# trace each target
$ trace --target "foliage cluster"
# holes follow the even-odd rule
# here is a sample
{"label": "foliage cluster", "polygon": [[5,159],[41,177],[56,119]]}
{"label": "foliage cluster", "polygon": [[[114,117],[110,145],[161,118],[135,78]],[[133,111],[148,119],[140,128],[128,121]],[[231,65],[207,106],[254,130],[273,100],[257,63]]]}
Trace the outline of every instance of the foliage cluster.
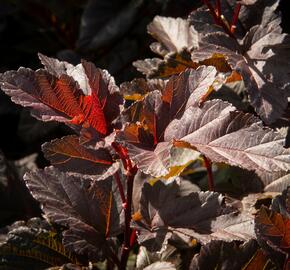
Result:
{"label": "foliage cluster", "polygon": [[132,64],[146,76],[117,86],[113,77],[107,72],[84,60],[75,65],[39,54],[40,60],[44,67],[35,71],[24,67],[0,74],[1,89],[17,104],[28,107],[34,117],[44,122],[53,121],[64,123],[73,130],[73,134],[45,143],[41,149],[52,166],[27,172],[24,176],[25,183],[32,195],[41,205],[44,217],[17,222],[4,229],[0,244],[1,266],[7,269],[99,269],[105,264],[106,269],[201,269],[290,269],[290,149],[284,146],[290,118],[287,114],[290,84],[289,72],[290,54],[289,36],[281,31],[277,0],[219,0],[214,4],[205,0],[203,6],[193,11],[186,19],[157,16],[148,26],[148,32],[157,40],[149,48],[160,57],[136,61]]}

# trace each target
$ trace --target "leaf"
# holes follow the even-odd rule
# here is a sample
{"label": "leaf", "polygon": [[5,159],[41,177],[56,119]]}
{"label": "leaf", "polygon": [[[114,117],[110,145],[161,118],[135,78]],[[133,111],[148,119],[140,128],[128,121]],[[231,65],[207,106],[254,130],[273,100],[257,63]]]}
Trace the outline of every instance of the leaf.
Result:
{"label": "leaf", "polygon": [[223,54],[231,68],[242,76],[246,89],[249,94],[251,104],[264,121],[268,123],[272,123],[280,117],[285,111],[287,104],[287,100],[286,89],[289,85],[289,75],[279,68],[274,67],[286,67],[289,56],[286,49],[288,37],[286,34],[281,34],[280,19],[278,17],[264,25],[254,25],[239,43],[224,33],[219,31],[211,33],[202,37],[199,46],[198,50],[192,52],[192,58],[196,61],[203,61],[212,57],[212,55]]}
{"label": "leaf", "polygon": [[[163,142],[164,132],[167,125],[175,118],[180,118],[187,107],[194,103],[198,102],[201,95],[205,94],[215,81],[216,70],[212,67],[201,66],[197,70],[189,69],[177,76],[171,77],[162,92],[156,91],[151,92],[141,101],[134,103],[124,114],[125,120],[132,123],[126,125],[123,131],[119,135],[119,140],[121,144],[125,139],[129,155],[139,168],[146,173],[157,177],[167,175],[169,172],[170,163],[172,163],[170,156],[171,143]],[[174,166],[178,166],[176,162]],[[184,162],[179,165],[184,165]]]}
{"label": "leaf", "polygon": [[176,270],[175,265],[170,262],[154,262],[154,263],[144,268],[144,270],[164,270],[162,269],[167,270]]}
{"label": "leaf", "polygon": [[117,1],[104,2],[97,0],[90,0],[86,5],[81,19],[80,34],[77,44],[78,49],[84,52],[96,51],[109,45],[115,44],[116,40],[120,39],[134,24],[138,18],[138,15],[143,5],[143,1],[128,1],[126,5]]}
{"label": "leaf", "polygon": [[125,82],[120,85],[120,91],[123,95],[126,100],[133,101],[139,100],[143,99],[146,94],[155,90],[160,90],[160,91],[164,88],[165,82],[162,80],[146,80],[142,78],[136,78],[129,82]]}
{"label": "leaf", "polygon": [[289,186],[281,193],[283,194],[279,195],[273,200],[272,205],[272,210],[279,213],[283,216],[289,218],[290,218],[290,186]]}
{"label": "leaf", "polygon": [[37,167],[35,163],[36,156],[37,155],[33,154],[22,159],[14,161],[14,162],[7,160],[0,148],[0,225],[1,227],[11,223],[11,221],[19,219],[27,219],[34,216],[40,215],[40,211],[39,206],[35,200],[32,197],[22,180],[23,176],[26,171],[36,169]]}
{"label": "leaf", "polygon": [[165,78],[183,71],[188,67],[197,68],[197,66],[191,61],[190,54],[190,49],[197,46],[197,40],[198,36],[196,31],[192,28],[190,28],[188,21],[180,18],[171,18],[156,16],[152,22],[148,25],[147,29],[150,34],[160,42],[151,44],[151,50],[156,53],[164,57],[164,61],[157,58],[141,60],[134,62],[133,65],[141,72],[150,78],[156,77]]}
{"label": "leaf", "polygon": [[265,191],[282,192],[289,184],[290,175],[289,171],[287,172],[267,172],[259,173],[260,176],[262,181],[265,185]]}
{"label": "leaf", "polygon": [[23,177],[33,196],[41,203],[43,210],[47,219],[51,221],[67,228],[63,234],[63,242],[65,247],[79,254],[86,256],[91,260],[95,260],[102,257],[107,252],[110,247],[110,242],[105,239],[120,233],[121,223],[120,216],[122,207],[118,205],[114,197],[115,186],[112,191],[112,175],[103,181],[95,181],[65,174],[52,167],[48,167],[43,170],[28,173]]}
{"label": "leaf", "polygon": [[108,170],[113,163],[112,158],[108,150],[104,148],[93,149],[89,149],[83,146],[79,141],[79,137],[74,135],[70,135],[65,137],[48,142],[42,145],[42,150],[46,159],[50,160],[51,164],[64,171],[74,172],[83,174],[92,175],[99,175],[103,173]]}
{"label": "leaf", "polygon": [[246,270],[257,269],[266,269],[264,270],[276,269],[273,264],[261,250],[255,240],[251,240],[239,246],[234,242],[229,243],[220,241],[213,241],[206,245],[202,247],[200,253],[194,256],[190,266],[190,270],[223,269],[227,269],[238,270],[242,269]]}
{"label": "leaf", "polygon": [[290,168],[290,150],[283,147],[284,138],[281,134],[262,126],[258,119],[251,115],[235,111],[235,108],[229,104],[218,100],[212,100],[204,103],[202,108],[195,105],[188,108],[180,119],[176,119],[171,122],[165,130],[164,137],[164,141],[179,141],[181,147],[183,142],[185,147],[189,144],[205,155],[211,160],[215,162],[223,162],[235,166],[243,167],[243,168],[256,171],[257,173],[265,171],[271,172],[288,171]]}
{"label": "leaf", "polygon": [[89,270],[89,267],[85,267],[69,263],[61,266],[52,267],[45,269],[48,270]]}
{"label": "leaf", "polygon": [[61,265],[67,263],[73,263],[80,264],[74,254],[65,249],[61,241],[60,233],[45,221],[38,218],[33,218],[26,222],[22,221],[15,222],[15,223],[8,227],[8,232],[4,240],[0,242],[0,256],[6,267],[16,267],[12,269],[43,269],[49,266]]}
{"label": "leaf", "polygon": [[91,63],[84,61],[76,67],[72,67],[70,64],[40,55],[41,61],[45,64],[46,70],[41,69],[34,71],[22,67],[15,71],[7,71],[1,77],[1,87],[4,92],[11,97],[12,101],[25,107],[31,108],[32,115],[38,119],[44,121],[49,121],[53,120],[63,122],[70,125],[81,125],[86,128],[91,127],[101,136],[107,135],[112,130],[111,123],[120,113],[120,106],[123,102],[112,77],[105,71],[98,69]]}
{"label": "leaf", "polygon": [[156,262],[170,262],[178,269],[181,267],[182,263],[181,257],[179,251],[174,247],[170,245],[168,245],[166,249],[163,253],[152,253],[148,252],[144,246],[140,246],[136,261],[136,269],[139,270],[143,269],[147,266],[151,265]]}
{"label": "leaf", "polygon": [[[255,193],[262,192],[264,188],[263,182],[259,178],[253,171],[249,171],[235,166],[231,166],[223,164],[218,164],[216,170],[213,170],[213,177],[215,185],[215,191],[237,198],[250,193]],[[206,189],[208,184],[207,180],[208,182],[207,175],[199,181],[199,185],[202,189]]]}
{"label": "leaf", "polygon": [[132,64],[141,72],[149,78],[168,78],[172,75],[176,75],[184,71],[188,68],[197,69],[199,66],[204,65],[210,66],[211,65],[215,66],[218,71],[223,72],[228,72],[232,70],[227,63],[223,55],[217,54],[203,62],[196,62],[191,56],[191,50],[198,48],[198,42],[202,34],[196,31],[194,27],[190,26],[189,21],[179,18],[171,18],[156,16],[151,24],[148,25],[148,32],[160,42],[152,43],[150,47],[152,51],[158,54],[164,58],[163,60],[158,58],[139,60]]}
{"label": "leaf", "polygon": [[229,241],[236,239],[243,241],[252,237],[249,233],[252,229],[251,222],[253,225],[253,217],[240,215],[236,212],[226,206],[223,201],[223,197],[217,193],[211,192],[195,192],[188,195],[180,197],[177,184],[174,182],[165,186],[161,181],[157,181],[153,186],[147,183],[144,184],[141,195],[139,210],[133,216],[134,221],[133,226],[139,231],[138,238],[138,242],[152,252],[158,251],[162,252],[171,238],[182,238],[189,243],[195,239],[200,241],[206,243],[213,239],[221,239]]}
{"label": "leaf", "polygon": [[[273,20],[279,16],[279,12],[275,12],[278,6],[279,1],[275,0],[270,0],[266,1],[260,0],[243,0],[241,4],[251,4],[251,6],[242,6],[239,14],[239,18],[236,31],[234,32],[239,35],[244,36],[247,31],[253,26],[258,25],[266,25]],[[235,3],[236,1],[227,0],[223,2],[223,11],[227,7],[229,11],[223,13],[226,17],[230,19],[230,15],[232,16],[234,9]],[[231,6],[231,9],[228,7]]]}
{"label": "leaf", "polygon": [[163,51],[172,52],[181,52],[185,48],[189,49],[193,47],[198,47],[197,34],[192,27],[191,29],[187,21],[180,18],[175,18],[156,16],[151,23],[147,26],[148,33],[155,37],[162,46]]}
{"label": "leaf", "polygon": [[276,264],[276,265],[282,269],[282,267],[286,262],[289,258],[290,250],[290,219],[276,212],[271,211],[265,207],[262,207],[257,214],[255,221],[255,230],[257,237],[258,242],[265,251]]}

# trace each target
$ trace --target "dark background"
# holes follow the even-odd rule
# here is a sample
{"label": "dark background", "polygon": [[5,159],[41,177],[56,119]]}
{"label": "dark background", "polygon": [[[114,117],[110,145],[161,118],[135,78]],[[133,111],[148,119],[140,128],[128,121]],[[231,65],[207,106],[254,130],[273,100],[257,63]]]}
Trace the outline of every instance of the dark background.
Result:
{"label": "dark background", "polygon": [[[76,64],[83,58],[95,63],[97,67],[107,69],[115,78],[118,83],[142,76],[132,66],[133,61],[153,56],[148,48],[153,39],[146,33],[146,27],[152,20],[155,15],[159,15],[175,17],[188,15],[192,10],[201,5],[200,1],[192,0],[70,0],[0,0],[0,73],[23,66],[35,69],[40,68],[37,52]],[[54,138],[63,136],[71,132],[66,127],[57,123],[42,123],[31,117],[28,111],[12,103],[9,98],[0,91],[0,151],[0,203],[0,226],[6,225],[11,221],[36,215],[40,213],[36,203],[31,203],[31,199],[21,181],[22,171],[16,173],[14,161],[34,153],[38,153],[36,164],[41,167],[47,165],[40,151],[41,144]],[[290,32],[289,15],[286,6],[287,0],[282,0],[279,7],[282,14],[282,25],[284,32]]]}

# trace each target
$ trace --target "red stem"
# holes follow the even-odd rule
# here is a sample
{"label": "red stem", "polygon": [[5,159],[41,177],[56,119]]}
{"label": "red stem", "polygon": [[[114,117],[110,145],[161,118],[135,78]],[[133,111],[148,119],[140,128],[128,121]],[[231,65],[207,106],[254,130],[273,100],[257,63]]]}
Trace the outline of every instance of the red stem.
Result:
{"label": "red stem", "polygon": [[211,162],[207,157],[203,155],[204,163],[205,166],[207,170],[208,180],[208,187],[209,191],[214,191],[214,182],[212,170],[212,166]]}
{"label": "red stem", "polygon": [[130,227],[131,219],[132,200],[133,186],[134,178],[137,171],[137,170],[136,166],[132,167],[131,160],[130,163],[128,158],[128,167],[131,168],[128,172],[127,185],[127,198],[126,202],[127,202],[125,210],[125,230],[123,247],[122,248],[121,261],[119,270],[125,270],[126,268],[127,262],[129,255],[131,247],[130,243],[131,241],[131,235],[132,231]]}
{"label": "red stem", "polygon": [[126,171],[127,169],[127,157],[124,152],[122,148],[122,146],[115,142],[114,141],[111,145],[118,154],[122,162],[125,169]]}
{"label": "red stem", "polygon": [[119,191],[123,205],[127,204],[126,203],[126,200],[124,192],[123,186],[121,182],[120,177],[118,172],[117,171],[114,175],[114,177],[116,181]]}
{"label": "red stem", "polygon": [[132,248],[135,242],[137,237],[136,230],[137,229],[133,229],[130,237],[130,247]]}
{"label": "red stem", "polygon": [[215,10],[211,4],[208,0],[203,0],[204,4],[207,5],[208,8],[213,16],[214,19],[216,24],[219,24],[219,20],[215,11]]}
{"label": "red stem", "polygon": [[221,17],[218,17],[217,12],[216,14],[215,10],[211,4],[208,0],[203,0],[204,4],[206,4],[212,15],[214,19],[215,23],[221,26],[222,26],[225,31],[230,37],[235,38],[235,37],[223,20],[222,21]]}
{"label": "red stem", "polygon": [[119,264],[117,264],[119,270],[126,270],[127,263],[129,255],[132,245],[131,246],[132,240],[134,244],[135,239],[131,239],[137,234],[131,230],[130,226],[131,220],[132,200],[133,186],[134,178],[137,172],[137,167],[132,165],[132,163],[128,155],[126,148],[121,145],[117,143],[113,142],[112,146],[118,154],[123,163],[124,167],[127,172],[127,197],[125,197],[124,191],[119,175],[117,174],[114,175],[117,182],[120,193],[124,207],[125,215],[125,226],[124,239],[121,254],[121,259]]}
{"label": "red stem", "polygon": [[235,7],[234,13],[230,29],[230,31],[233,35],[234,34],[238,20],[239,15],[241,7],[241,4],[239,3],[237,3]]}
{"label": "red stem", "polygon": [[216,7],[217,17],[220,18],[221,14],[221,4],[220,0],[216,0]]}

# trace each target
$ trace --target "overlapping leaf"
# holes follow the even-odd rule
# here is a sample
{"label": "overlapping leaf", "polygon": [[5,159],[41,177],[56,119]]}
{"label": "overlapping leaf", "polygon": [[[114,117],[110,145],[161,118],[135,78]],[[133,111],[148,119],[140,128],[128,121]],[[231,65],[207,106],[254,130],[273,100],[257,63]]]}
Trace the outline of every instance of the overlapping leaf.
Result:
{"label": "overlapping leaf", "polygon": [[197,46],[197,40],[198,36],[196,31],[192,28],[190,26],[188,21],[180,18],[175,19],[158,16],[156,16],[153,21],[153,22],[148,25],[148,32],[160,42],[151,44],[151,50],[165,58],[164,60],[157,58],[141,60],[134,62],[133,65],[141,72],[150,78],[154,77],[165,78],[183,71],[189,67],[194,68],[198,67],[191,61],[190,53],[190,49]]}
{"label": "overlapping leaf", "polygon": [[143,99],[146,94],[155,90],[160,90],[160,91],[164,88],[165,82],[162,80],[153,80],[155,79],[150,80],[146,80],[142,78],[137,78],[129,82],[125,82],[120,85],[120,91],[123,95],[126,100],[134,101]]}
{"label": "overlapping leaf", "polygon": [[124,119],[131,123],[126,126],[124,130],[119,136],[120,143],[125,139],[130,156],[140,169],[147,174],[151,174],[155,176],[160,176],[168,174],[171,160],[170,156],[171,143],[164,141],[164,132],[166,127],[173,119],[181,117],[186,108],[192,104],[197,102],[201,96],[207,92],[215,80],[216,71],[215,68],[202,66],[195,70],[189,69],[177,76],[171,77],[162,92],[154,91],[150,93],[141,101],[137,102],[128,109],[124,114]]}
{"label": "overlapping leaf", "polygon": [[[274,19],[280,16],[276,10],[278,6],[279,2],[278,0],[270,0],[266,1],[260,0],[242,0],[244,1],[239,1],[242,5],[240,11],[237,24],[236,26],[235,35],[240,38],[243,37],[250,28],[255,25],[261,25],[259,24],[265,25]],[[231,21],[237,1],[233,0],[221,0],[221,5],[222,13],[229,23]]]}
{"label": "overlapping leaf", "polygon": [[121,207],[114,196],[114,191],[112,188],[112,180],[110,176],[107,180],[95,181],[88,179],[81,179],[80,177],[70,176],[60,172],[55,168],[49,167],[43,170],[39,170],[26,174],[24,178],[28,187],[33,195],[42,205],[46,218],[55,223],[59,224],[68,228],[63,234],[63,242],[65,247],[78,253],[87,256],[92,260],[95,260],[108,252],[109,247],[109,243],[106,239],[119,233],[121,224]]}
{"label": "overlapping leaf", "polygon": [[[255,219],[255,229],[257,236],[258,241],[261,246],[268,254],[276,264],[278,267],[282,268],[283,266],[290,265],[290,261],[289,257],[290,251],[290,218],[283,216],[279,213],[272,211],[263,206],[258,213]],[[283,269],[288,269],[287,267]]]}
{"label": "overlapping leaf", "polygon": [[176,267],[170,262],[156,262],[150,265],[145,267],[144,270],[176,270]]}
{"label": "overlapping leaf", "polygon": [[290,186],[288,186],[282,193],[282,194],[276,197],[273,201],[272,206],[272,210],[279,213],[283,216],[290,218]]}
{"label": "overlapping leaf", "polygon": [[259,173],[259,175],[261,179],[265,186],[265,191],[281,192],[285,189],[286,189],[289,184],[290,174],[290,172],[281,171],[279,172],[263,172]]}
{"label": "overlapping leaf", "polygon": [[148,184],[144,184],[141,197],[139,210],[133,215],[134,225],[139,232],[138,239],[139,243],[143,245],[150,251],[159,251],[164,249],[169,239],[177,237],[187,242],[197,238],[201,243],[206,243],[213,239],[222,239],[228,241],[235,239],[243,241],[252,238],[254,234],[253,229],[253,217],[240,214],[224,205],[222,196],[217,193],[209,192],[203,192],[193,193],[182,197],[178,196],[178,187],[176,183],[170,184],[165,186],[160,180],[152,186]]}
{"label": "overlapping leaf", "polygon": [[67,263],[78,263],[77,258],[72,253],[65,249],[61,241],[61,238],[57,231],[46,222],[38,218],[34,218],[26,222],[20,221],[13,224],[8,228],[9,230],[4,241],[1,241],[0,246],[0,253],[1,261],[0,266],[4,261],[6,267],[11,267],[11,269],[44,269],[47,267],[61,265]]}
{"label": "overlapping leaf", "polygon": [[137,270],[141,270],[145,268],[147,266],[151,265],[156,262],[171,262],[178,269],[181,267],[182,263],[181,257],[179,252],[176,248],[171,245],[168,245],[165,251],[161,253],[151,252],[150,252],[143,246],[140,247],[139,250],[136,261],[136,268]]}
{"label": "overlapping leaf", "polygon": [[287,105],[287,97],[285,89],[289,86],[289,75],[280,68],[288,65],[290,55],[285,48],[289,47],[287,46],[289,37],[285,34],[281,34],[282,30],[280,26],[280,18],[273,16],[270,21],[266,21],[261,25],[256,25],[251,28],[240,42],[230,37],[226,34],[220,31],[210,33],[202,37],[199,46],[198,50],[192,52],[192,58],[196,61],[203,61],[210,58],[212,55],[219,54],[224,55],[232,69],[240,74],[244,81],[246,89],[250,96],[250,102],[257,112],[266,122],[271,123],[282,115]]}
{"label": "overlapping leaf", "polygon": [[223,269],[227,269],[238,270],[242,269],[246,270],[257,269],[265,269],[263,270],[277,269],[273,264],[262,251],[255,240],[251,240],[239,246],[233,242],[231,243],[219,241],[213,241],[206,245],[202,247],[200,253],[194,257],[191,263],[190,268],[192,270]]}
{"label": "overlapping leaf", "polygon": [[74,67],[70,64],[40,55],[41,60],[46,69],[40,69],[36,71],[21,67],[16,71],[8,71],[1,75],[0,79],[2,90],[12,98],[12,101],[25,107],[31,108],[33,115],[40,120],[47,121],[55,120],[69,124],[80,125],[93,128],[98,134],[103,136],[108,134],[112,130],[111,123],[120,113],[119,107],[123,102],[112,77],[105,71],[98,69],[91,63],[83,61],[81,65]]}
{"label": "overlapping leaf", "polygon": [[[157,58],[141,60],[134,62],[133,65],[141,72],[149,78],[168,78],[169,76],[178,74],[184,71],[188,68],[192,68],[197,69],[200,65],[215,66],[219,72],[230,72],[231,68],[226,61],[224,56],[220,54],[216,54],[212,57],[200,62],[198,62],[191,58],[191,51],[198,48],[199,40],[204,34],[203,32],[199,31],[190,25],[190,20],[187,20],[179,18],[171,18],[156,16],[153,21],[153,22],[148,25],[148,32],[159,41],[155,43],[152,43],[150,47],[152,51],[164,58],[164,59]],[[198,22],[204,27],[204,22]],[[200,14],[196,16],[200,18]]]}
{"label": "overlapping leaf", "polygon": [[64,171],[74,172],[83,174],[94,175],[99,175],[103,173],[110,168],[113,163],[112,158],[108,150],[104,148],[92,149],[87,148],[80,144],[78,136],[73,135],[67,136],[60,139],[56,139],[43,145],[42,149],[46,158],[51,162],[51,164]]}
{"label": "overlapping leaf", "polygon": [[290,150],[283,147],[284,138],[281,134],[270,129],[262,126],[258,119],[251,115],[236,111],[234,107],[227,103],[219,100],[213,100],[204,103],[202,109],[195,104],[186,110],[181,118],[173,120],[166,129],[164,137],[166,141],[181,141],[194,147],[213,161],[218,162],[222,162],[256,171],[258,173],[262,171],[275,172],[290,170]]}

